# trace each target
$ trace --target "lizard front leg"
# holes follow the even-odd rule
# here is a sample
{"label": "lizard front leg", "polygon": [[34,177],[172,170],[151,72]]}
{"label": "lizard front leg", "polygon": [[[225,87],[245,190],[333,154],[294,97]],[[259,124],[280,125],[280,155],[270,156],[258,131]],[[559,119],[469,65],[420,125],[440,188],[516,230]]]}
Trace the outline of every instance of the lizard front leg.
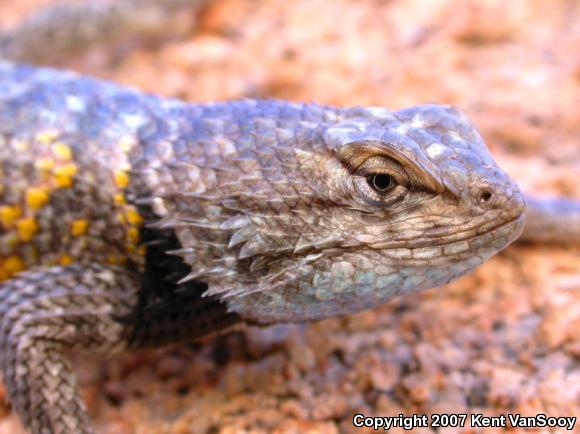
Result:
{"label": "lizard front leg", "polygon": [[158,269],[148,273],[136,273],[122,267],[74,264],[66,267],[55,267],[22,273],[0,286],[0,362],[10,402],[33,434],[80,434],[93,433],[84,404],[77,393],[74,374],[67,354],[74,352],[87,352],[111,355],[130,348],[151,347],[203,335],[226,327],[239,320],[235,315],[226,313],[224,305],[209,298],[201,298],[202,284],[195,282],[183,285],[172,285],[156,278]]}
{"label": "lizard front leg", "polygon": [[119,268],[95,265],[85,266],[77,264],[65,267],[56,267],[23,273],[0,286],[0,362],[10,402],[33,434],[52,434],[93,433],[86,412],[85,407],[76,390],[75,378],[70,361],[66,354],[70,351],[87,351],[110,354],[116,353],[127,347],[126,326],[117,318],[128,315],[136,303],[139,286],[137,277],[129,271]]}

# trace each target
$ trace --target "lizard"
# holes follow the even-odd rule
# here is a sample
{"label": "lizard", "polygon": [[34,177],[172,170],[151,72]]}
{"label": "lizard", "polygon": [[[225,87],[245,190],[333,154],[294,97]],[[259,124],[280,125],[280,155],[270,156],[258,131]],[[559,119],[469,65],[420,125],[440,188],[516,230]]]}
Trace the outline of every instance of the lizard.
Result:
{"label": "lizard", "polygon": [[76,387],[69,352],[86,352],[110,355],[133,349],[156,346],[226,330],[239,323],[262,325],[309,321],[349,314],[387,302],[398,295],[443,285],[467,273],[518,238],[524,227],[525,199],[514,181],[497,166],[478,132],[464,113],[446,105],[426,104],[394,112],[382,107],[340,108],[272,100],[246,100],[221,103],[193,104],[159,97],[69,72],[0,60],[0,249],[0,365],[10,401],[32,434],[94,433]]}

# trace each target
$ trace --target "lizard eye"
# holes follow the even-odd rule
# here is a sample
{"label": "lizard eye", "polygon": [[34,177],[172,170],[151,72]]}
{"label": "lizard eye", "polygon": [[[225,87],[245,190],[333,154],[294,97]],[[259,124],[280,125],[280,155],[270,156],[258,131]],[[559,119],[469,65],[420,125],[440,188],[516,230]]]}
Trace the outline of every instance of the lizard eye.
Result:
{"label": "lizard eye", "polygon": [[359,198],[368,205],[377,208],[383,208],[391,206],[403,199],[408,191],[408,177],[404,169],[399,163],[392,159],[380,156],[375,156],[368,159],[358,167],[352,178],[353,182],[354,190]]}
{"label": "lizard eye", "polygon": [[379,173],[374,174],[367,175],[367,182],[369,186],[375,190],[378,194],[383,194],[393,189],[396,185],[396,183],[392,176],[387,174]]}

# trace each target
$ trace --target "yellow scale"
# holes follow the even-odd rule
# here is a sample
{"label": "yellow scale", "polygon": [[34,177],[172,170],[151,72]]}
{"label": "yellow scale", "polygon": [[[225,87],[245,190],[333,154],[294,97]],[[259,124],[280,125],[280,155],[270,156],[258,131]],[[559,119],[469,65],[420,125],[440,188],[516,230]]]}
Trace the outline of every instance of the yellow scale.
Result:
{"label": "yellow scale", "polygon": [[[42,184],[29,187],[25,192],[22,205],[0,205],[0,223],[5,234],[2,240],[11,250],[15,250],[19,245],[31,243],[39,229],[37,218],[38,212],[49,203],[51,193],[56,190],[73,187],[75,177],[79,169],[73,160],[73,152],[71,147],[58,139],[58,131],[46,131],[37,135],[35,139],[38,143],[49,146],[51,156],[39,158],[35,164],[35,169],[40,172]],[[112,197],[117,207],[117,219],[126,229],[126,247],[127,253],[145,255],[144,247],[139,245],[140,239],[140,228],[144,221],[134,206],[126,203],[123,192],[129,185],[130,177],[127,170],[118,170],[113,175],[114,184],[121,190]],[[15,254],[0,257],[0,281],[7,280],[17,273],[26,270],[28,265],[24,257]],[[81,237],[87,235],[90,230],[90,220],[79,218],[70,222],[70,236]],[[74,257],[65,252],[61,254],[53,265],[68,265],[74,262]],[[109,264],[121,264],[128,260],[126,256],[111,254],[106,259]],[[135,140],[126,137],[120,140],[119,145],[124,152],[128,152]],[[20,141],[14,145],[17,150],[26,150],[28,146],[27,142]],[[34,246],[29,244],[29,252],[34,252]]]}

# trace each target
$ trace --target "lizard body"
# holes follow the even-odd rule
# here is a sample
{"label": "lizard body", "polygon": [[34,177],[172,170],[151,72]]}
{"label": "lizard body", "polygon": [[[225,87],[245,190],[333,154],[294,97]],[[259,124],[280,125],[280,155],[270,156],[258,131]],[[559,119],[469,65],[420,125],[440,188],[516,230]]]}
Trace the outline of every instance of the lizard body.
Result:
{"label": "lizard body", "polygon": [[523,227],[524,200],[517,186],[495,163],[466,115],[448,106],[426,105],[395,112],[380,108],[341,109],[310,104],[254,100],[194,105],[149,95],[71,73],[4,62],[0,64],[0,125],[2,192],[0,202],[2,265],[0,340],[3,372],[12,404],[33,433],[92,433],[81,401],[77,398],[71,368],[65,354],[70,350],[111,354],[131,348],[158,345],[222,330],[239,321],[264,324],[313,320],[351,313],[384,303],[396,295],[442,285],[468,272],[517,238]]}

